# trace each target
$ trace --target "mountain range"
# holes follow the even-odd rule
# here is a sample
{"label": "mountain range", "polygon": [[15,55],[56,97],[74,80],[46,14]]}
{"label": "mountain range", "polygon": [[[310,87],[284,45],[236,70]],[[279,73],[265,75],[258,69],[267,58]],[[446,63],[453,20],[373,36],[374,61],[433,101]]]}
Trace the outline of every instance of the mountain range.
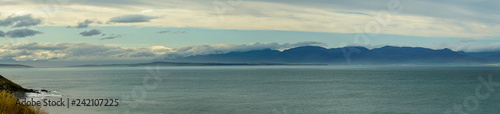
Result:
{"label": "mountain range", "polygon": [[468,53],[460,51],[453,51],[449,49],[432,49],[420,47],[408,47],[386,46],[378,48],[370,49],[363,47],[354,47],[332,48],[328,49],[323,47],[315,46],[304,46],[283,50],[283,51],[267,49],[241,52],[232,52],[221,54],[200,55],[170,59],[165,59],[166,61],[187,62],[201,62],[224,63],[285,63],[332,64],[427,64],[431,65],[436,64],[467,65],[494,64],[500,62],[500,52],[478,52]]}
{"label": "mountain range", "polygon": [[[156,59],[151,62],[145,63],[111,64],[99,64],[75,65],[70,67],[103,67],[122,66],[127,67],[155,65],[166,66],[215,66],[254,65],[328,65],[344,65],[348,64],[353,65],[491,65],[500,66],[500,52],[472,52],[454,51],[446,48],[444,49],[432,49],[420,47],[408,47],[386,46],[378,48],[369,49],[364,47],[356,46],[337,48],[327,48],[316,46],[303,46],[282,50],[276,50],[268,49],[245,51],[237,51],[219,54],[198,55],[185,57],[169,58],[164,58]],[[31,66],[16,64],[0,64],[0,68],[30,68]]]}
{"label": "mountain range", "polygon": [[156,61],[158,62],[144,63],[124,64],[106,64],[96,65],[92,64],[84,65],[68,66],[71,67],[132,67],[151,66],[255,66],[274,65],[328,65],[326,64],[297,64],[277,63],[202,63],[182,62],[168,62]]}
{"label": "mountain range", "polygon": [[0,68],[32,68],[32,66],[25,65],[19,64],[0,64]]}

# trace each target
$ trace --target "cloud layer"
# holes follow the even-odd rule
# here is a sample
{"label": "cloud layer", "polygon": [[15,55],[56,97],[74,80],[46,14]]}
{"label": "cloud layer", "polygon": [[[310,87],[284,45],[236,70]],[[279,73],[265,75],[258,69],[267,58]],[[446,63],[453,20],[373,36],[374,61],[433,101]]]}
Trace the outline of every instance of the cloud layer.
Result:
{"label": "cloud layer", "polygon": [[3,20],[0,20],[0,26],[5,26],[20,27],[24,27],[35,26],[41,24],[41,20],[40,19],[36,19],[31,16],[31,14],[25,14],[27,15],[15,16],[17,15],[12,15]]}
{"label": "cloud layer", "polygon": [[96,23],[100,24],[101,22],[95,20],[85,19],[87,20],[77,22],[77,25],[75,26],[69,26],[67,27],[82,28],[88,28],[90,24]]}
{"label": "cloud layer", "polygon": [[30,61],[38,61],[42,60],[57,61],[73,61],[77,60],[81,61],[104,60],[149,60],[166,58],[182,57],[207,54],[225,53],[233,51],[244,51],[264,49],[276,49],[281,50],[298,46],[315,45],[324,45],[323,43],[315,42],[302,42],[293,44],[287,43],[283,44],[273,43],[258,43],[238,45],[235,44],[231,45],[224,44],[214,45],[200,45],[188,46],[180,48],[170,48],[162,46],[143,47],[133,48],[120,47],[90,43],[26,43],[8,44],[0,45],[0,60]]}
{"label": "cloud layer", "polygon": [[85,36],[91,36],[98,35],[102,33],[100,30],[93,29],[89,31],[84,31],[80,33],[80,35]]}
{"label": "cloud layer", "polygon": [[158,17],[143,15],[133,14],[131,15],[125,15],[114,17],[109,20],[110,23],[135,23],[146,22],[150,22],[151,19],[159,18]]}
{"label": "cloud layer", "polygon": [[[0,20],[0,26],[8,27],[12,27],[16,28],[19,27],[26,27],[35,26],[41,24],[42,21],[39,19],[32,17],[32,15],[30,14],[26,14],[22,15],[11,15],[6,18],[2,20]],[[19,29],[11,30],[6,32],[2,31],[0,31],[0,37],[4,37],[6,36],[12,38],[21,38],[33,36],[37,34],[42,34],[42,32],[26,28],[24,29]]]}
{"label": "cloud layer", "polygon": [[309,41],[311,42],[286,43],[282,44],[276,43],[261,43],[243,44],[239,45],[235,44],[229,44],[207,45],[199,45],[187,46],[179,48],[172,49],[172,53],[166,53],[166,54],[162,56],[165,58],[169,58],[182,57],[198,55],[215,54],[219,54],[226,53],[234,51],[245,51],[258,50],[269,49],[278,50],[282,50],[295,47],[304,46],[325,46],[326,44],[319,42],[315,42]]}
{"label": "cloud layer", "polygon": [[100,40],[108,40],[122,37],[122,35],[116,35],[112,34],[111,36],[107,36],[107,37],[100,38]]}
{"label": "cloud layer", "polygon": [[29,29],[25,28],[27,29],[19,29],[13,30],[6,32],[0,31],[0,37],[2,37],[6,36],[12,38],[22,38],[36,35],[37,34],[42,34],[42,32],[34,30]]}
{"label": "cloud layer", "polygon": [[[189,27],[219,29],[254,30],[273,30],[304,31],[338,33],[357,33],[355,27],[366,33],[379,33],[396,35],[446,37],[477,37],[498,36],[500,28],[499,11],[500,2],[484,0],[477,1],[453,0],[434,1],[410,0],[370,1],[320,0],[303,1],[297,0],[256,0],[240,2],[236,1],[219,1],[193,0],[182,1],[176,0],[124,0],[118,1],[104,0],[88,0],[84,1],[72,0],[66,0],[51,4],[45,4],[25,2],[8,2],[1,8],[10,9],[14,11],[0,11],[3,14],[11,14],[19,12],[30,12],[37,16],[50,18],[42,25],[57,26],[64,26],[73,25],[75,20],[83,20],[94,17],[96,21],[113,23],[104,26],[152,26],[175,27]],[[364,29],[377,26],[377,20],[381,20],[378,16],[386,16],[383,12],[388,10],[391,5],[401,6],[403,10],[397,14],[391,14],[389,23],[378,31],[370,31]],[[35,9],[41,5],[47,5],[51,10]],[[85,27],[86,23],[82,23],[80,27]],[[112,6],[106,3],[113,3]]]}
{"label": "cloud layer", "polygon": [[461,41],[457,43],[443,43],[427,46],[434,49],[439,49],[448,48],[455,51],[474,52],[500,52],[500,42],[495,42],[483,44],[479,43],[473,43],[475,42],[469,43],[472,41],[467,40],[463,40],[467,42],[465,42]]}

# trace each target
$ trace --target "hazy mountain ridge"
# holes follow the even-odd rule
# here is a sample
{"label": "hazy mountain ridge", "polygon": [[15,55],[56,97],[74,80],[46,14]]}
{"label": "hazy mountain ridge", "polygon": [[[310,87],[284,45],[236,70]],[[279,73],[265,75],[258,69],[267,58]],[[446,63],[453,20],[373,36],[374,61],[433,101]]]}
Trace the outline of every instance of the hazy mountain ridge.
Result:
{"label": "hazy mountain ridge", "polygon": [[19,64],[0,64],[0,68],[32,68],[32,66],[25,65]]}
{"label": "hazy mountain ridge", "polygon": [[69,66],[72,67],[131,67],[150,66],[253,66],[272,65],[327,65],[325,64],[298,64],[278,63],[202,63],[182,62],[165,62],[160,61],[156,62],[146,63],[124,64],[106,64],[94,65],[96,64],[83,65]]}
{"label": "hazy mountain ridge", "polygon": [[212,62],[225,63],[229,62],[232,63],[236,62],[251,63],[256,62],[279,63],[311,63],[334,64],[463,64],[467,65],[472,64],[486,64],[499,62],[500,52],[488,52],[488,56],[476,56],[479,54],[453,51],[449,49],[432,49],[420,47],[405,47],[387,46],[371,49],[371,50],[364,47],[355,47],[333,48],[328,49],[323,47],[315,46],[302,46],[281,51],[268,49],[260,50],[255,50],[243,52],[232,52],[221,54],[200,55],[171,59],[166,59],[170,61],[188,62]]}

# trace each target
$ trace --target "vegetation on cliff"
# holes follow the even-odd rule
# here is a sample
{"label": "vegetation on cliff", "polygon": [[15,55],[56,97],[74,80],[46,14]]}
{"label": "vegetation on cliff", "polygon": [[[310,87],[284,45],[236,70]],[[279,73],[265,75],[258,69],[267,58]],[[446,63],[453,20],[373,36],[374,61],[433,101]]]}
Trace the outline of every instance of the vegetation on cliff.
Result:
{"label": "vegetation on cliff", "polygon": [[42,112],[41,107],[25,106],[16,104],[18,100],[19,97],[24,97],[18,94],[23,94],[26,92],[33,91],[24,88],[0,75],[0,114],[45,114],[47,113],[43,111]]}

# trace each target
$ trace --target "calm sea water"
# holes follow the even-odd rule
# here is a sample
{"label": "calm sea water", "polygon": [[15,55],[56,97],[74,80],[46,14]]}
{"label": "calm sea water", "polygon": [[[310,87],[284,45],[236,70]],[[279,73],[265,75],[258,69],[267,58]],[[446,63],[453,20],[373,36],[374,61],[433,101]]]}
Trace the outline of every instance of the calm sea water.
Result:
{"label": "calm sea water", "polygon": [[489,91],[478,78],[488,81],[491,74],[493,82],[500,82],[500,68],[494,67],[430,67],[374,66],[243,66],[203,67],[152,67],[112,67],[70,68],[56,68],[0,69],[0,74],[27,88],[41,88],[59,92],[64,95],[62,99],[81,99],[88,98],[95,99],[99,98],[120,99],[119,107],[44,107],[49,113],[176,113],[251,113],[260,114],[264,113],[281,114],[310,113],[405,113],[442,113],[456,106],[461,106],[463,111],[470,113],[500,113],[500,87],[492,86]]}

